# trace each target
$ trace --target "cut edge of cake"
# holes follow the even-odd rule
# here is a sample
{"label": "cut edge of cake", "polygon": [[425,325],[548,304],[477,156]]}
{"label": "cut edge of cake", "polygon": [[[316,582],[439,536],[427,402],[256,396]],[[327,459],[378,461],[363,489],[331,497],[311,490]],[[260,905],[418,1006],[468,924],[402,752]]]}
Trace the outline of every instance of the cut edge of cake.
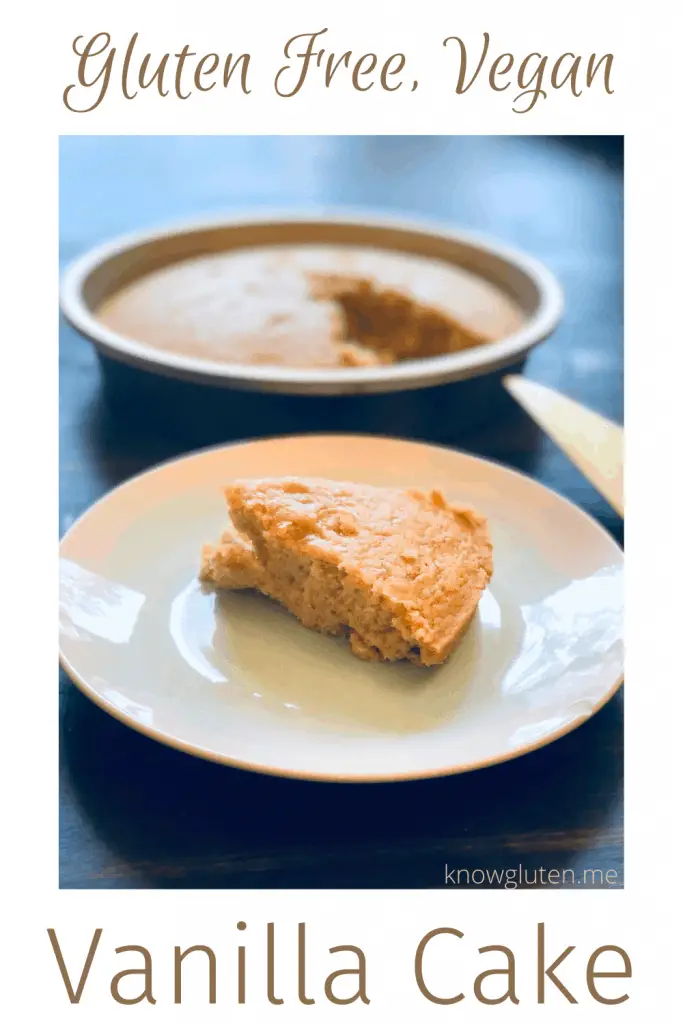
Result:
{"label": "cut edge of cake", "polygon": [[490,339],[462,322],[448,311],[419,300],[404,290],[379,283],[372,278],[349,274],[310,272],[307,277],[312,298],[333,303],[340,309],[344,339],[339,345],[341,362],[350,366],[385,364],[405,360],[426,358],[461,351],[487,343]]}

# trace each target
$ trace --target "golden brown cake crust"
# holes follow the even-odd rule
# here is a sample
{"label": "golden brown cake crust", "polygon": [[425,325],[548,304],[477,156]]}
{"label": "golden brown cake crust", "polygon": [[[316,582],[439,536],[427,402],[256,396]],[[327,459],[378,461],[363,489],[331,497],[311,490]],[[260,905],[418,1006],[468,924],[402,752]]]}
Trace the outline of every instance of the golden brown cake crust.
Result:
{"label": "golden brown cake crust", "polygon": [[326,368],[376,366],[399,359],[427,356],[439,350],[453,351],[473,342],[489,342],[511,335],[523,325],[524,313],[507,293],[478,274],[444,260],[417,254],[358,246],[298,243],[257,245],[186,257],[154,269],[119,287],[99,304],[95,315],[108,329],[157,350],[224,364]]}
{"label": "golden brown cake crust", "polygon": [[273,479],[236,482],[225,490],[232,523],[217,546],[204,549],[201,577],[220,587],[257,589],[283,603],[308,627],[331,633],[349,633],[352,651],[360,657],[394,660],[409,658],[429,666],[444,661],[471,620],[492,573],[492,547],[486,520],[471,509],[450,505],[439,491],[424,493],[317,479]]}

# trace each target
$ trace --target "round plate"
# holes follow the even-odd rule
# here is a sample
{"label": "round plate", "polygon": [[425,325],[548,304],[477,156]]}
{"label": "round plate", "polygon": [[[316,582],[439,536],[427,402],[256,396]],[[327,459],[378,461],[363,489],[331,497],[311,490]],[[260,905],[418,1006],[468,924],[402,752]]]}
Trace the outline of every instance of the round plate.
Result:
{"label": "round plate", "polygon": [[[290,212],[177,224],[116,239],[80,257],[65,272],[61,286],[61,308],[67,320],[108,357],[155,373],[202,383],[242,389],[297,394],[349,394],[410,390],[466,379],[519,364],[529,351],[555,331],[563,311],[563,296],[558,282],[549,270],[529,255],[474,234],[427,223],[372,216],[324,212],[319,214]],[[454,264],[492,283],[514,300],[524,317],[521,327],[510,336],[460,352],[377,367],[320,369],[218,362],[154,348],[116,333],[104,325],[95,313],[103,300],[122,287],[149,272],[185,258],[257,246],[298,245],[302,244],[352,246],[428,257]]]}
{"label": "round plate", "polygon": [[[305,436],[258,441],[209,450],[162,465],[122,485],[97,503],[74,525],[61,543],[60,650],[62,664],[75,683],[102,708],[146,735],[200,757],[276,775],[339,781],[388,781],[458,773],[508,759],[550,742],[585,721],[617,690],[622,678],[622,551],[595,521],[564,499],[530,479],[502,466],[443,448],[389,439],[357,436]],[[494,575],[468,633],[446,664],[434,669],[357,660],[345,640],[310,632],[280,606],[257,594],[204,592],[196,577],[201,546],[219,537],[227,517],[221,488],[233,478],[283,475],[314,476],[392,486],[440,489],[453,501],[471,504],[489,517],[494,546]]]}

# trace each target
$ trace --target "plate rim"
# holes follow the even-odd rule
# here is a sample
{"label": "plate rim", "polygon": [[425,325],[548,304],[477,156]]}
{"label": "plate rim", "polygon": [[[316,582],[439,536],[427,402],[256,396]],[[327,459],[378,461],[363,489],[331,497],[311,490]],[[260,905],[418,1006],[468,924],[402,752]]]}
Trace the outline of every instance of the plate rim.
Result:
{"label": "plate rim", "polygon": [[[59,665],[71,681],[92,703],[129,728],[162,745],[206,761],[258,774],[300,781],[345,784],[382,784],[450,777],[495,766],[536,751],[569,734],[594,717],[617,694],[624,682],[624,671],[592,706],[590,711],[578,715],[540,739],[520,744],[500,754],[474,761],[428,769],[416,769],[384,775],[364,773],[338,773],[284,768],[252,760],[247,761],[212,750],[134,719],[108,700],[85,679],[71,663],[62,648],[60,636],[58,652]],[[444,444],[421,442],[396,436],[330,433],[288,434],[246,439],[204,447],[163,461],[143,470],[112,488],[91,504],[73,521],[60,539],[57,552],[60,557],[65,543],[87,517],[116,494],[133,486],[141,479],[178,464],[237,447],[280,441],[334,439],[338,441],[366,440],[405,444],[420,448],[436,449],[504,471],[553,496],[589,522],[612,548],[624,566],[624,552],[622,547],[602,524],[572,500],[526,473],[493,459],[482,457]]]}
{"label": "plate rim", "polygon": [[[563,317],[565,306],[564,292],[555,274],[538,258],[480,232],[422,218],[395,216],[341,206],[283,210],[256,209],[248,215],[229,213],[171,221],[155,227],[122,234],[92,248],[69,263],[60,278],[59,305],[65,320],[97,349],[113,359],[161,375],[209,385],[288,394],[355,394],[412,390],[467,379],[511,367],[554,332]],[[474,247],[512,265],[534,284],[539,294],[538,308],[518,330],[498,341],[459,352],[378,367],[304,368],[217,362],[157,349],[108,329],[94,314],[83,296],[83,286],[89,275],[106,261],[141,244],[199,231],[300,223],[331,224],[426,235]]]}

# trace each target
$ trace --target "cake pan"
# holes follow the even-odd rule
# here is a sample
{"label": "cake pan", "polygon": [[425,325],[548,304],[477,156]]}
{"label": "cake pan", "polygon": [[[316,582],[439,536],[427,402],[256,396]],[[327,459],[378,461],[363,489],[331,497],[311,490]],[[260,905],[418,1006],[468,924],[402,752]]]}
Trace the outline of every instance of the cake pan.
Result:
{"label": "cake pan", "polygon": [[[270,212],[253,215],[176,223],[114,239],[80,257],[67,268],[61,280],[60,303],[64,318],[105,357],[163,376],[234,389],[297,395],[343,395],[412,390],[465,380],[520,365],[532,348],[547,338],[557,326],[563,313],[563,292],[555,277],[543,264],[528,255],[478,235],[431,223],[356,213],[322,212],[316,213]],[[512,298],[523,314],[520,328],[506,337],[464,351],[376,367],[305,368],[217,362],[154,348],[111,331],[98,319],[97,310],[101,303],[121,288],[149,272],[187,258],[256,246],[298,244],[356,246],[417,255],[445,261],[487,280]]]}

